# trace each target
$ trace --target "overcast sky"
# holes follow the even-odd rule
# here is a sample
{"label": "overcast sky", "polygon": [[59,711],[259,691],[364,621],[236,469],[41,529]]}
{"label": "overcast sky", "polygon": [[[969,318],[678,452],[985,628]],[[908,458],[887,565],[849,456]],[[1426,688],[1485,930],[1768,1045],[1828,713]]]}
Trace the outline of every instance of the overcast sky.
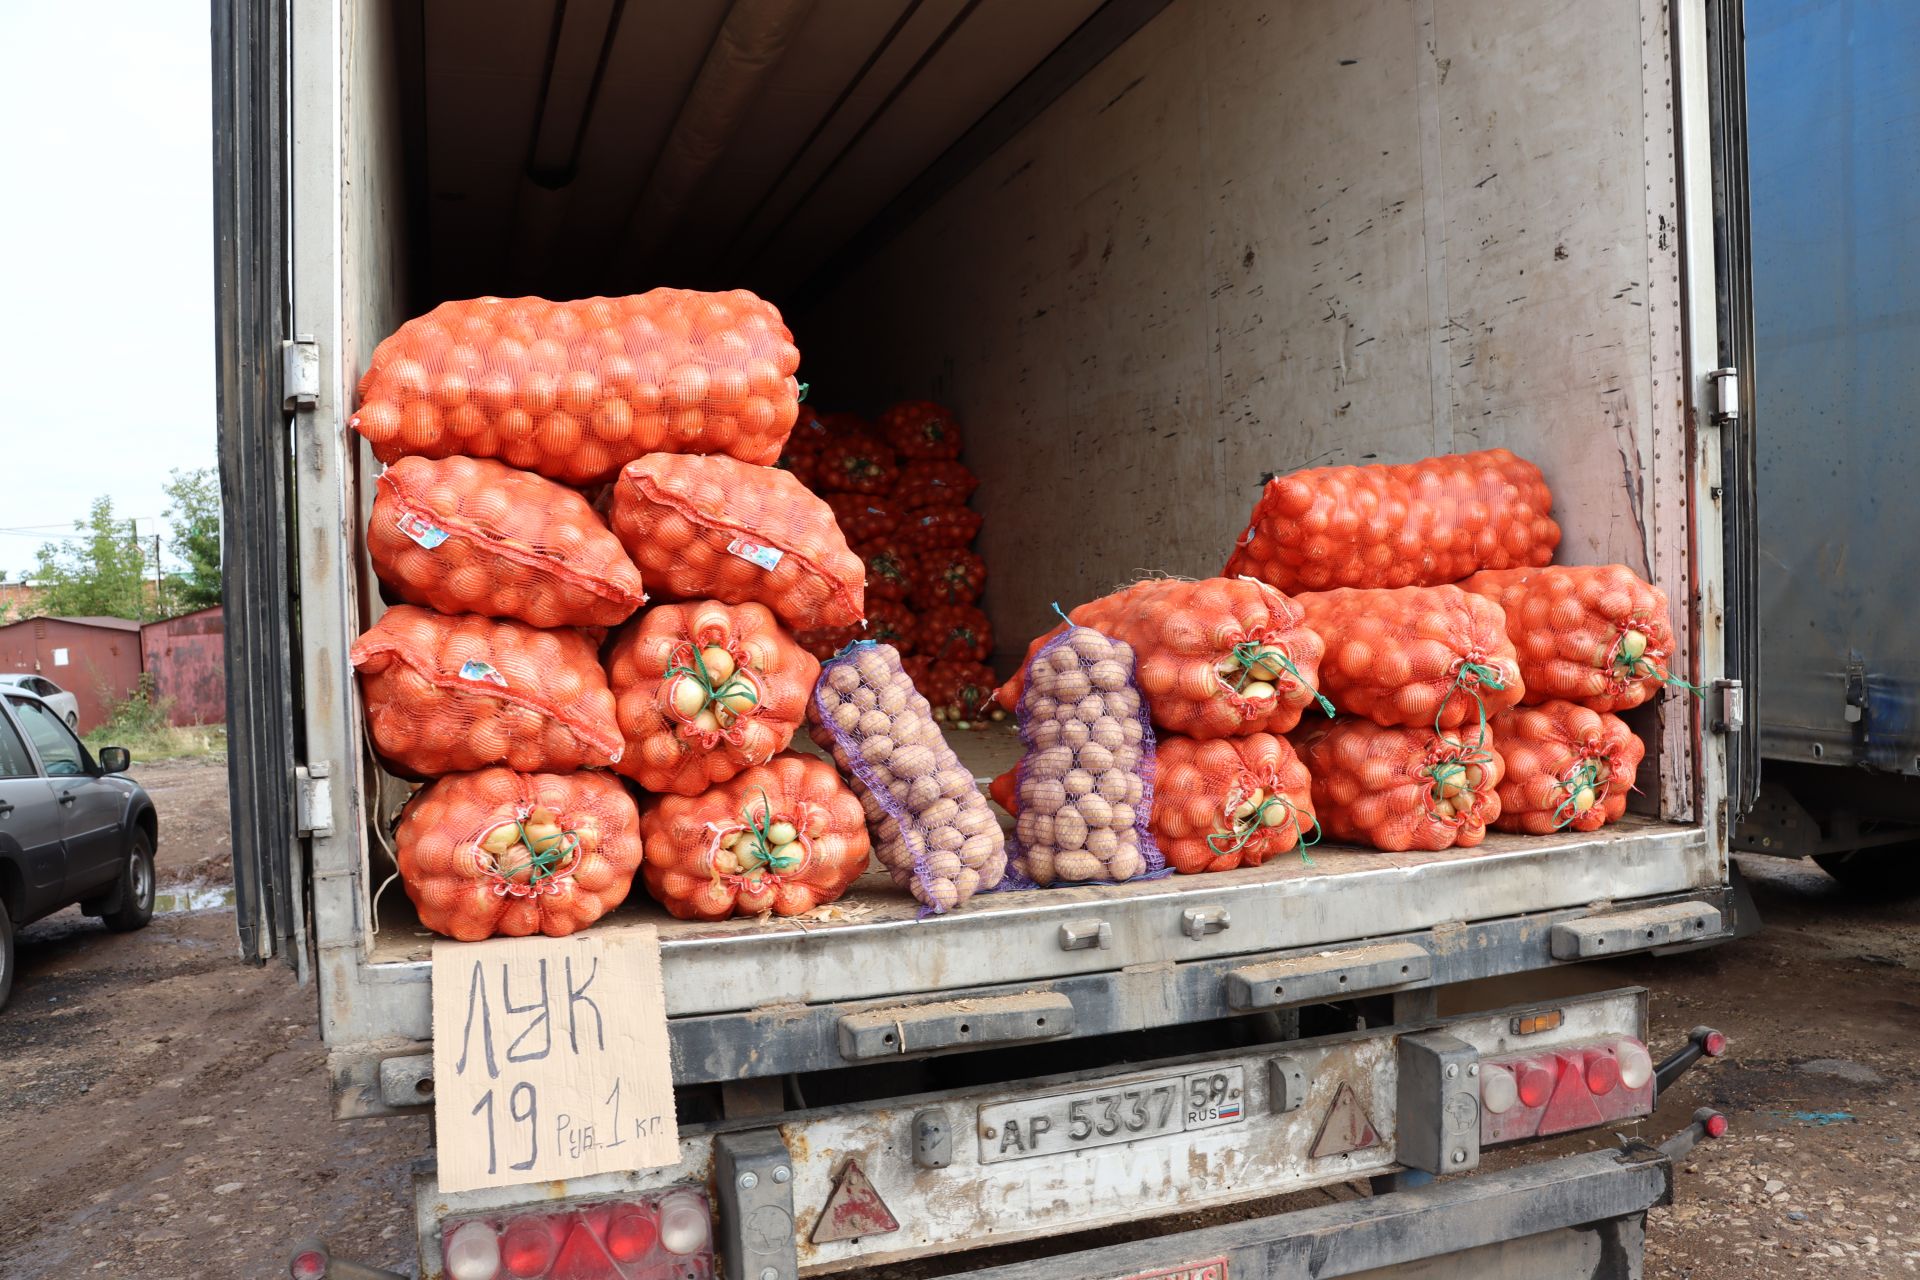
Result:
{"label": "overcast sky", "polygon": [[[209,11],[200,0],[0,0],[0,284],[0,436],[9,481],[0,514],[0,566],[16,579],[33,565],[39,534],[65,532],[97,495],[111,495],[119,515],[158,518],[168,505],[162,490],[170,469],[215,466]],[[143,535],[159,529],[158,520],[140,520]]]}

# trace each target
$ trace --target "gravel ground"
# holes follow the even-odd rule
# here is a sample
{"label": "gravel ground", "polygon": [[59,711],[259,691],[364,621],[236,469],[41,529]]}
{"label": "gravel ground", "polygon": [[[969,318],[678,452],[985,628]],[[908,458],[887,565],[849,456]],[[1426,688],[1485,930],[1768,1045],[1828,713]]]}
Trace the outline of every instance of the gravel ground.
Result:
{"label": "gravel ground", "polygon": [[[410,1260],[409,1166],[428,1147],[422,1119],[332,1121],[313,995],[283,969],[238,963],[230,909],[165,914],[144,932],[115,936],[71,910],[21,931],[17,990],[0,1023],[0,1145],[15,1166],[0,1183],[0,1275],[16,1280],[68,1277],[264,1277],[278,1275],[294,1240],[324,1233],[340,1255],[403,1269]],[[1899,1276],[1920,1266],[1920,904],[1858,903],[1810,864],[1746,861],[1766,928],[1759,936],[1693,954],[1563,970],[1468,993],[1478,1005],[1628,984],[1652,988],[1656,1052],[1680,1041],[1690,1026],[1710,1022],[1733,1038],[1729,1056],[1689,1074],[1637,1133],[1664,1137],[1701,1105],[1718,1106],[1733,1118],[1728,1137],[1700,1147],[1680,1171],[1676,1206],[1652,1211],[1647,1275],[1685,1280],[1804,1275]],[[224,762],[214,759],[140,767],[161,811],[161,881],[219,885],[227,870]],[[1542,1155],[1608,1142],[1604,1131],[1528,1150]]]}

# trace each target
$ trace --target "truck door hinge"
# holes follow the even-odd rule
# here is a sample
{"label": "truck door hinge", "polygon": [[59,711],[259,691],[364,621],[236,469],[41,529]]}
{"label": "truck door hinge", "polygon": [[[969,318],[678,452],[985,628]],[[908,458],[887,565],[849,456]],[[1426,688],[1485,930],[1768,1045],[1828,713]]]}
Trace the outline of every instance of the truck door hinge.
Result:
{"label": "truck door hinge", "polygon": [[1713,408],[1710,419],[1715,425],[1724,425],[1738,420],[1740,416],[1740,371],[1735,367],[1725,367],[1708,372],[1707,377],[1713,388]]}
{"label": "truck door hinge", "polygon": [[1738,734],[1746,728],[1743,683],[1736,679],[1719,679],[1712,684],[1713,697],[1710,703],[1713,731],[1722,734]]}
{"label": "truck door hinge", "polygon": [[294,339],[283,341],[283,407],[292,410],[310,409],[317,404],[320,388],[320,371],[319,348],[317,343],[310,335],[298,335]]}
{"label": "truck door hinge", "polygon": [[315,761],[305,765],[296,766],[296,800],[297,834],[304,836],[328,836],[332,834],[332,815],[330,763],[326,761]]}

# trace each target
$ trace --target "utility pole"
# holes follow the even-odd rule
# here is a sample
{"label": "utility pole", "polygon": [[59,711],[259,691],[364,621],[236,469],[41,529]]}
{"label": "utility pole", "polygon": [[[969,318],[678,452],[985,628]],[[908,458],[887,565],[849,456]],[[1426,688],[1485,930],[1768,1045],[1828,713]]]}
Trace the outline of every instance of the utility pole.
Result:
{"label": "utility pole", "polygon": [[159,618],[162,610],[162,589],[163,585],[161,563],[161,536],[157,531],[153,537],[154,547],[155,585],[156,589],[154,617]]}

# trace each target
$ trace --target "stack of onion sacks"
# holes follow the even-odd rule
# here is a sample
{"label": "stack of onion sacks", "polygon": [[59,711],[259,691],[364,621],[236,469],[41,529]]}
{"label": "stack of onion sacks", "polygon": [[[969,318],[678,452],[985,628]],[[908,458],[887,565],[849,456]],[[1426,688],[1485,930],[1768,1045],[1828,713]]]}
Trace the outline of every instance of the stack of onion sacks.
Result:
{"label": "stack of onion sacks", "polygon": [[1487,741],[1471,745],[1426,728],[1387,727],[1359,718],[1343,717],[1329,724],[1304,729],[1293,735],[1293,743],[1311,775],[1313,810],[1329,837],[1392,852],[1477,846],[1501,810],[1497,788],[1504,774],[1503,762]]}

